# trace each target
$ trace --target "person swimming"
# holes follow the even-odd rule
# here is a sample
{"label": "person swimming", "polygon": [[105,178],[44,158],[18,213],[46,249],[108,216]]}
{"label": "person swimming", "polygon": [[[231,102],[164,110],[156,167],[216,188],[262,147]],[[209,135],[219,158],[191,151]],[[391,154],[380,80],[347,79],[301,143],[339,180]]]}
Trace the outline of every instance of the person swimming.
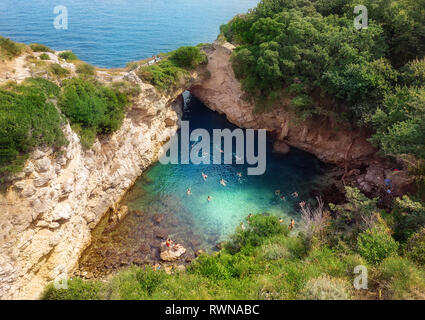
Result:
{"label": "person swimming", "polygon": [[192,194],[191,189],[192,188],[188,188],[187,191],[187,195],[190,196]]}
{"label": "person swimming", "polygon": [[238,177],[242,177],[242,173],[240,172],[238,172],[237,175]]}
{"label": "person swimming", "polygon": [[224,179],[221,179],[220,182],[221,185],[226,186],[226,183]]}
{"label": "person swimming", "polygon": [[206,175],[206,174],[202,172],[202,177],[204,181],[206,181],[208,177],[208,175]]}
{"label": "person swimming", "polygon": [[210,202],[212,199],[212,197],[210,196],[208,196],[207,200]]}
{"label": "person swimming", "polygon": [[294,228],[295,224],[295,223],[294,219],[291,219],[291,221],[288,227],[288,230],[292,230]]}

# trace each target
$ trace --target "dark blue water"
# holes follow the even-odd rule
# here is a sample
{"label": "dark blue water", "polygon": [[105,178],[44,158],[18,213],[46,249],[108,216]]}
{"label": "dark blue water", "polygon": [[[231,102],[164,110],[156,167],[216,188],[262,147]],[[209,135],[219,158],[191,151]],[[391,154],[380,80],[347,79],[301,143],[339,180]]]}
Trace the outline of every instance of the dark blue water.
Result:
{"label": "dark blue water", "polygon": [[[59,1],[39,0],[0,0],[0,34],[11,38],[16,41],[27,43],[37,42],[45,44],[56,50],[72,49],[81,59],[97,66],[106,67],[120,67],[125,66],[127,62],[146,58],[161,52],[167,52],[182,46],[214,41],[217,37],[220,25],[227,22],[236,14],[245,12],[250,8],[255,7],[259,0],[101,0],[63,0]],[[55,16],[53,12],[54,7],[60,5],[66,6],[68,10],[68,30],[55,30],[53,23]]]}

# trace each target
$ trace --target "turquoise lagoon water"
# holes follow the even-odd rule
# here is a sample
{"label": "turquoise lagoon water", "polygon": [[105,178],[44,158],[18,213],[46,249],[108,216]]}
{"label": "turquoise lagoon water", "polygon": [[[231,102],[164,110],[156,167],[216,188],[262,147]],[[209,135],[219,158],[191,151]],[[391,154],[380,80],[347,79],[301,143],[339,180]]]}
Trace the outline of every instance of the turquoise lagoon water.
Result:
{"label": "turquoise lagoon water", "polygon": [[[247,165],[208,165],[182,164],[178,165],[158,163],[148,170],[142,178],[138,181],[129,195],[127,203],[131,210],[140,210],[149,214],[164,214],[167,220],[167,215],[174,215],[190,230],[201,237],[205,235],[206,242],[210,239],[223,240],[251,213],[265,213],[284,218],[285,222],[289,223],[291,217],[299,221],[298,207],[300,201],[310,201],[312,190],[320,188],[317,180],[326,170],[325,166],[313,156],[299,150],[294,149],[287,155],[272,154],[270,138],[268,139],[267,150],[267,167],[264,175],[252,176],[247,176]],[[236,128],[221,115],[208,109],[194,97],[187,95],[185,102],[183,120],[189,121],[191,130],[198,128],[207,129],[212,135],[212,129]],[[277,189],[285,196],[285,201],[274,194]],[[211,141],[211,148],[225,149]],[[205,182],[202,177],[202,171],[209,176]],[[295,191],[299,194],[298,198],[294,198],[290,195]],[[226,187],[220,184],[221,179],[226,180]],[[187,188],[191,188],[192,195],[187,195]],[[169,232],[173,237],[173,228],[169,228]],[[212,201],[208,201],[208,196],[212,196]],[[238,172],[242,173],[242,177],[237,176]]]}
{"label": "turquoise lagoon water", "polygon": [[[56,50],[72,49],[82,60],[101,67],[124,67],[127,62],[147,58],[157,53],[170,51],[182,46],[214,41],[218,35],[220,25],[227,22],[234,16],[256,6],[259,0],[101,0],[63,0],[59,1],[47,0],[0,0],[0,35],[9,37],[16,41],[27,43],[39,42],[49,46]],[[67,6],[68,12],[68,30],[56,30],[53,25],[55,15],[53,11],[57,5]]]}

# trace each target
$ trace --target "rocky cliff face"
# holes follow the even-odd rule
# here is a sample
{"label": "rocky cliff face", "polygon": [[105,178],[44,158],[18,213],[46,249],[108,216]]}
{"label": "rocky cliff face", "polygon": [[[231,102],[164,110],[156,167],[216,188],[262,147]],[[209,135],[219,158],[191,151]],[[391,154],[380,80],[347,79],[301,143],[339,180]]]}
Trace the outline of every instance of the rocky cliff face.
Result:
{"label": "rocky cliff face", "polygon": [[211,75],[210,79],[197,83],[189,90],[210,108],[220,113],[225,113],[229,121],[241,127],[259,129],[266,129],[275,134],[278,150],[283,151],[290,151],[286,145],[298,148],[312,153],[325,162],[343,165],[347,162],[356,162],[369,161],[376,151],[366,140],[367,136],[362,130],[350,131],[339,127],[330,120],[325,120],[318,123],[310,121],[301,122],[294,114],[290,113],[284,105],[280,108],[276,109],[271,112],[258,114],[254,112],[254,107],[252,103],[244,99],[244,95],[239,82],[235,77],[230,60],[233,48],[231,44],[220,45],[215,43],[213,50],[208,53],[209,63],[207,67]]}
{"label": "rocky cliff face", "polygon": [[226,115],[229,121],[242,128],[265,129],[272,133],[275,139],[274,146],[275,152],[286,153],[293,147],[312,153],[324,162],[334,164],[346,170],[343,181],[357,187],[368,194],[386,193],[385,178],[391,178],[393,187],[393,195],[400,195],[412,184],[412,180],[405,171],[398,171],[395,177],[391,169],[393,165],[377,156],[377,151],[367,140],[370,136],[362,129],[346,129],[329,119],[300,121],[297,116],[289,111],[283,100],[281,107],[267,113],[255,113],[253,103],[244,99],[244,93],[239,82],[235,77],[230,59],[234,46],[228,43],[223,45],[215,43],[212,49],[208,51],[208,63],[207,68],[211,76],[207,80],[201,79],[189,89],[192,93],[211,109]]}
{"label": "rocky cliff face", "polygon": [[115,210],[117,204],[125,193],[148,166],[157,161],[158,153],[163,143],[176,133],[178,126],[177,106],[172,104],[181,93],[181,91],[165,96],[158,94],[152,86],[143,83],[135,77],[131,77],[135,84],[141,87],[141,93],[129,112],[120,130],[104,140],[98,140],[90,150],[82,150],[78,137],[68,125],[64,130],[70,144],[62,150],[60,155],[54,155],[52,150],[36,150],[27,162],[23,173],[17,176],[6,192],[0,195],[0,299],[31,299],[38,298],[47,282],[71,274],[77,264],[81,253],[90,243],[92,230],[109,209]]}

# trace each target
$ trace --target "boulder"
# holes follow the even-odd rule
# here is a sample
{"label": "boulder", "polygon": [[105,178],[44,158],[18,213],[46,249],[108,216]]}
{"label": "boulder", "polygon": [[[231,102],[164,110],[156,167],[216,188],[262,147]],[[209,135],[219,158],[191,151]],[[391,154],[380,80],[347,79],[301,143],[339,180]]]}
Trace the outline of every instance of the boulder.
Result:
{"label": "boulder", "polygon": [[[171,262],[176,261],[182,257],[182,255],[186,253],[186,249],[182,246],[176,245],[173,247],[168,247],[164,241],[162,244],[161,242],[161,247],[160,258],[164,261]],[[178,246],[177,248],[175,247]]]}
{"label": "boulder", "polygon": [[281,141],[277,140],[279,141],[275,141],[273,147],[273,153],[287,154],[290,150],[290,148],[285,142]]}

